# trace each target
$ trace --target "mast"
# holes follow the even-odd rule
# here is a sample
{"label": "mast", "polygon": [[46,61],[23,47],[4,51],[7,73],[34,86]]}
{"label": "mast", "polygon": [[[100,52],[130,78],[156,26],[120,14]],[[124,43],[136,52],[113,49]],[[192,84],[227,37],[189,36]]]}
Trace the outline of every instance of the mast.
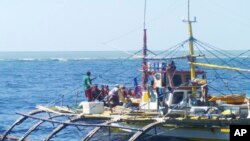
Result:
{"label": "mast", "polygon": [[145,19],[146,21],[146,4],[147,0],[145,0],[144,9],[144,19],[143,28],[144,26],[143,32],[144,36],[143,34],[143,42],[142,57],[143,55],[142,64],[142,68],[143,72],[142,77],[142,86],[143,90],[146,90],[147,88],[148,72],[147,71],[147,59],[146,61],[147,53],[147,34],[146,23]]}
{"label": "mast", "polygon": [[[193,18],[195,19],[191,21],[190,18],[190,0],[188,0],[188,20],[183,20],[183,22],[187,22],[188,23],[188,27],[189,43],[189,57],[190,67],[190,71],[191,81],[195,79],[196,75],[195,71],[195,67],[194,63],[195,63],[194,51],[193,42],[193,38],[192,23],[196,22],[196,18]],[[196,92],[196,87],[192,87],[192,94],[195,94]]]}

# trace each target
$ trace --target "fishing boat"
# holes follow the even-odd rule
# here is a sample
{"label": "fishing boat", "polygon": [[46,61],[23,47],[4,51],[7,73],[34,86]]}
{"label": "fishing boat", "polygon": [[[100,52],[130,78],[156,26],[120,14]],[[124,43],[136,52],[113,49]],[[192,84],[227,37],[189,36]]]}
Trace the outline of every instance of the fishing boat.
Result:
{"label": "fishing boat", "polygon": [[[143,41],[142,57],[137,55],[133,57],[142,59],[142,65],[141,69],[142,77],[142,82],[140,86],[135,85],[136,96],[128,98],[133,106],[123,107],[125,106],[117,106],[114,108],[108,106],[106,107],[103,102],[88,102],[84,101],[80,103],[79,109],[74,109],[61,105],[38,105],[35,110],[27,114],[18,113],[21,117],[7,130],[4,133],[1,137],[1,141],[8,140],[17,140],[22,141],[28,139],[29,135],[33,133],[44,123],[52,123],[54,127],[49,134],[45,137],[45,141],[51,140],[61,131],[69,126],[73,126],[77,128],[82,127],[94,127],[82,140],[86,141],[93,140],[97,140],[101,137],[104,140],[112,140],[112,135],[117,135],[123,139],[120,140],[139,141],[153,140],[156,136],[160,137],[164,136],[178,138],[183,138],[191,140],[229,140],[230,125],[250,125],[250,105],[249,99],[245,93],[234,94],[214,95],[208,91],[209,85],[209,79],[206,71],[196,68],[199,67],[204,67],[230,70],[240,72],[250,72],[250,70],[241,68],[223,65],[217,65],[209,63],[204,63],[198,62],[198,58],[207,59],[205,54],[195,54],[194,46],[199,46],[204,47],[206,44],[193,37],[192,23],[196,22],[196,19],[190,21],[189,8],[189,0],[188,1],[188,19],[183,21],[188,24],[189,38],[174,48],[182,47],[187,45],[188,49],[188,54],[181,56],[172,56],[168,55],[163,58],[162,53],[150,55],[151,51],[147,48],[147,32],[144,18]],[[12,137],[11,134],[15,127],[22,125],[28,119],[37,120],[21,137]],[[188,62],[189,69],[178,69],[178,60],[184,60]],[[87,123],[88,120],[103,121],[97,124]],[[58,117],[66,117],[66,120],[58,119]],[[176,51],[173,47],[172,51]]]}

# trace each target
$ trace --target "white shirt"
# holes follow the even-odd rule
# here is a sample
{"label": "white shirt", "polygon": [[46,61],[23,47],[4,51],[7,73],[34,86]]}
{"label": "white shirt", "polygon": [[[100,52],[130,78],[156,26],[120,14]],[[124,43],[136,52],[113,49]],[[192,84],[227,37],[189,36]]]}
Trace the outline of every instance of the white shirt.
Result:
{"label": "white shirt", "polygon": [[111,90],[110,90],[108,95],[110,96],[114,95],[118,92],[118,88],[116,87],[115,87]]}

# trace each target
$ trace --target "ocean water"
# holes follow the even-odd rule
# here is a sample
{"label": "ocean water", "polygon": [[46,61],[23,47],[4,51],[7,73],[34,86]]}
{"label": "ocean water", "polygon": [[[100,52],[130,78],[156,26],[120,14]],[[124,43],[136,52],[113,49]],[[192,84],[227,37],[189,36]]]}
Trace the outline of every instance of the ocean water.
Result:
{"label": "ocean water", "polygon": [[[129,87],[133,87],[133,80],[136,76],[140,82],[141,75],[139,71],[141,66],[141,60],[125,59],[130,55],[126,55],[116,52],[61,52],[23,52],[19,53],[15,52],[9,53],[0,53],[0,135],[19,117],[15,112],[26,113],[34,109],[39,104],[46,104],[63,98],[64,105],[76,105],[76,103],[85,99],[83,94],[82,79],[86,71],[91,71],[94,77],[98,78],[94,80],[94,84],[108,84],[112,85],[117,84],[124,84]],[[205,69],[207,73],[208,80],[211,87],[209,87],[209,93],[217,94],[236,93],[245,93],[250,94],[250,77],[249,73],[224,70]],[[67,129],[57,135],[53,140],[79,140],[84,137],[91,128],[83,128],[79,129],[71,127],[67,127]],[[250,59],[245,57],[232,60],[232,58],[224,58],[225,62],[224,63],[219,59],[213,58],[209,58],[208,61],[212,63],[216,63],[220,65],[225,65],[226,62],[238,67],[246,68],[250,68]],[[54,127],[50,124],[43,124],[41,128],[32,134],[31,139],[38,140],[44,139],[49,132]],[[15,130],[11,135],[19,136],[26,132],[26,128],[31,124],[28,124]],[[177,68],[182,69],[188,69],[188,64],[184,61],[176,62]],[[204,62],[207,60],[200,59],[199,61]],[[204,68],[196,68],[200,70]]]}

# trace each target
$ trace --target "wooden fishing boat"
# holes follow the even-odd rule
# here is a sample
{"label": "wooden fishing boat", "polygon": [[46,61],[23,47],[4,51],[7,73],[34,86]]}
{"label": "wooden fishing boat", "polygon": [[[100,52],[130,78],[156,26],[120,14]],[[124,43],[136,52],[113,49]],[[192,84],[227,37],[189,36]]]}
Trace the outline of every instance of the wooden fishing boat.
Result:
{"label": "wooden fishing boat", "polygon": [[[29,119],[37,120],[37,122],[20,137],[17,139],[20,141],[27,139],[29,135],[33,133],[40,125],[47,122],[52,123],[54,127],[44,140],[47,141],[51,139],[68,126],[73,126],[77,128],[82,127],[94,127],[82,140],[87,141],[92,140],[96,140],[101,137],[104,140],[112,140],[112,135],[118,133],[122,140],[136,141],[153,140],[156,136],[161,137],[166,137],[185,138],[191,140],[229,140],[230,125],[250,125],[250,103],[245,94],[232,94],[221,96],[213,96],[209,98],[209,95],[213,95],[208,92],[209,80],[206,76],[207,71],[195,69],[199,66],[220,69],[224,69],[236,71],[250,72],[250,70],[227,66],[216,65],[207,63],[198,63],[196,59],[205,55],[196,55],[194,51],[194,45],[202,44],[193,36],[192,27],[192,23],[197,20],[191,21],[188,14],[188,19],[183,22],[187,22],[189,30],[189,38],[178,46],[188,45],[189,53],[187,56],[173,57],[149,56],[148,52],[152,52],[147,49],[147,32],[144,21],[144,33],[142,55],[142,82],[141,86],[136,86],[136,88],[140,87],[139,96],[129,99],[134,106],[128,107],[117,106],[113,108],[111,107],[104,107],[102,102],[82,102],[80,107],[76,109],[68,107],[55,105],[51,106],[37,106],[35,110],[27,114],[18,113],[21,117],[1,136],[1,141],[5,140],[11,133],[15,127],[20,125]],[[188,70],[183,70],[176,67],[174,60],[187,59],[190,69]],[[98,124],[86,123],[89,120],[104,121]],[[56,119],[59,117],[67,117],[67,120]],[[153,83],[149,81],[151,79]]]}

